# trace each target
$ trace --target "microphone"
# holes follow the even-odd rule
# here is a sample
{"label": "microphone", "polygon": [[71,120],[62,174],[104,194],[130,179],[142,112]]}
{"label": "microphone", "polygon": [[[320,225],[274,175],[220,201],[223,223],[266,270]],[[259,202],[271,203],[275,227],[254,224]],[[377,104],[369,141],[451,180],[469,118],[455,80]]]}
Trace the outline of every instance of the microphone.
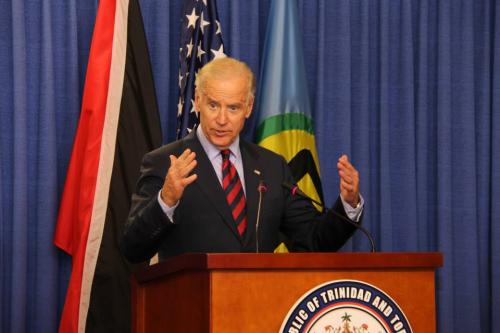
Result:
{"label": "microphone", "polygon": [[[375,248],[375,244],[373,239],[369,232],[360,224],[355,222],[344,216],[332,209],[327,209],[327,211],[332,213],[344,221],[350,224],[364,233],[369,240],[371,245],[371,252],[374,253],[376,252]],[[290,191],[292,195],[297,195],[311,202],[315,203],[321,207],[323,211],[327,208],[322,203],[312,198],[307,195],[302,191],[301,191],[297,185],[293,185],[287,182],[282,182],[282,186]]]}
{"label": "microphone", "polygon": [[259,193],[259,197],[257,215],[255,228],[256,238],[256,253],[259,253],[259,228],[260,220],[261,206],[263,194],[267,191],[267,187],[264,181],[260,180],[258,185],[257,190]]}

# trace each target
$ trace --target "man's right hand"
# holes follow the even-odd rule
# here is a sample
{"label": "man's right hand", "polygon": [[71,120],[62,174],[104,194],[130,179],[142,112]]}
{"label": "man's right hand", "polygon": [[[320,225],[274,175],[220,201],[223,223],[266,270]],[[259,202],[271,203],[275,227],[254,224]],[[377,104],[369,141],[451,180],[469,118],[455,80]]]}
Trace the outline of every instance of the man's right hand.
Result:
{"label": "man's right hand", "polygon": [[197,179],[197,174],[190,174],[192,170],[196,167],[197,163],[195,158],[196,154],[189,149],[186,149],[178,158],[173,155],[169,156],[171,164],[166,176],[161,193],[161,199],[167,206],[172,207],[180,200],[186,187]]}

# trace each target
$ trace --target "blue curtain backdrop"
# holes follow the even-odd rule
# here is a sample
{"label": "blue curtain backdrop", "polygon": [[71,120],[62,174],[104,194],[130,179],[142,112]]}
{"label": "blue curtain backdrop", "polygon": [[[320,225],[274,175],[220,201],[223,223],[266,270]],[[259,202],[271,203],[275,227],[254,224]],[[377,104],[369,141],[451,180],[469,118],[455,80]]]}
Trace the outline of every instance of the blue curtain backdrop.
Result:
{"label": "blue curtain backdrop", "polygon": [[[500,133],[500,3],[495,1],[367,0],[303,0],[299,2],[308,79],[322,176],[326,200],[331,203],[338,194],[337,157],[346,152],[361,172],[361,189],[366,201],[365,226],[371,230],[381,251],[443,251],[446,265],[438,272],[438,332],[468,331],[491,332],[500,326]],[[70,270],[70,259],[51,244],[58,206],[80,109],[81,96],[97,2],[88,0],[16,1],[0,0],[0,231],[0,332],[56,332]],[[165,142],[175,138],[179,36],[181,1],[143,0],[141,4],[150,48]],[[217,0],[225,45],[228,54],[246,61],[257,74],[270,1]],[[369,246],[362,235],[356,235],[343,251],[367,251]],[[252,139],[256,117],[252,116],[245,131],[245,137]]]}

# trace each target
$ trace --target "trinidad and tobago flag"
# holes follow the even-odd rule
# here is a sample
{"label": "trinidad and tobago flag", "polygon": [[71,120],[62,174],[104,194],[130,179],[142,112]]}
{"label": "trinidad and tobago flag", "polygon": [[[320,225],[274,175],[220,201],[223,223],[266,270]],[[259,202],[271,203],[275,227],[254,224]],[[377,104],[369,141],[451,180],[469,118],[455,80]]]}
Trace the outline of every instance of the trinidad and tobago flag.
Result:
{"label": "trinidad and tobago flag", "polygon": [[80,117],[60,208],[54,242],[60,248],[72,256],[72,271],[60,324],[59,332],[130,332],[130,279],[131,267],[119,252],[119,243],[130,205],[130,198],[136,183],[142,157],[145,153],[161,145],[161,131],[154,86],[142,18],[137,0],[100,0],[91,46]]}

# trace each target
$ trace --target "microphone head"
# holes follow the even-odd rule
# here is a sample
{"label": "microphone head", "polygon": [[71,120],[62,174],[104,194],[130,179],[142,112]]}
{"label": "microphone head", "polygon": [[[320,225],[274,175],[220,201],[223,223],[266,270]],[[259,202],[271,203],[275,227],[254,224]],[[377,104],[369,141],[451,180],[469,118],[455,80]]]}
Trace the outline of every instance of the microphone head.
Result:
{"label": "microphone head", "polygon": [[260,181],[258,187],[258,189],[257,187],[259,193],[265,193],[267,191],[267,187],[264,181]]}
{"label": "microphone head", "polygon": [[282,186],[290,191],[292,195],[296,195],[297,194],[302,195],[302,194],[298,186],[299,185],[288,183],[289,182],[284,182],[283,181]]}

